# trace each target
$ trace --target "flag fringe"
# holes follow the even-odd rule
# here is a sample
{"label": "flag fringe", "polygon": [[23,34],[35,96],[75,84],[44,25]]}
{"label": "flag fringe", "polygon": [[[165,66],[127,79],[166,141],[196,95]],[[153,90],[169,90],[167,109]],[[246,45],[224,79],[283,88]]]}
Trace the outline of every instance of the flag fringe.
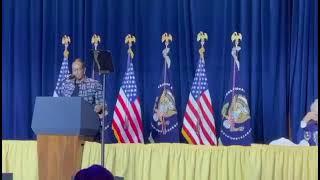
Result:
{"label": "flag fringe", "polygon": [[183,128],[182,130],[182,134],[189,144],[193,144],[190,138],[187,134]]}

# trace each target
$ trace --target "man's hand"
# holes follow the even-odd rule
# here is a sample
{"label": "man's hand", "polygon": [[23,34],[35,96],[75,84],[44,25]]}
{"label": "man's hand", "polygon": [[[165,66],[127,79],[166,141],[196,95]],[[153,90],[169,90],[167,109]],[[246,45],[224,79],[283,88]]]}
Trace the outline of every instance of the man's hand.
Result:
{"label": "man's hand", "polygon": [[301,122],[300,125],[301,128],[305,128],[310,120],[314,120],[314,121],[318,122],[318,113],[314,112],[310,111],[312,112],[308,112]]}
{"label": "man's hand", "polygon": [[318,114],[315,112],[311,112],[313,111],[309,112],[308,112],[304,118],[303,120],[307,123],[308,122],[311,120],[319,121],[318,120]]}

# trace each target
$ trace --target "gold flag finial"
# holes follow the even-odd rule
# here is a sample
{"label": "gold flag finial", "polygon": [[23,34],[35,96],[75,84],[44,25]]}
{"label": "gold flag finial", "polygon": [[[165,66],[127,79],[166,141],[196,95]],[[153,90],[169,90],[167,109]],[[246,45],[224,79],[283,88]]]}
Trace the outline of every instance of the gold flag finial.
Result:
{"label": "gold flag finial", "polygon": [[240,48],[239,44],[242,39],[242,37],[241,33],[235,32],[234,32],[231,37],[232,42],[234,43],[234,48],[233,46],[232,51],[231,53],[235,63],[238,69],[239,71],[240,69],[240,62],[238,58],[238,53],[241,49],[241,46]]}
{"label": "gold flag finial", "polygon": [[96,51],[97,49],[97,47],[101,40],[99,35],[94,34],[91,39],[91,43],[94,45],[95,49]]}
{"label": "gold flag finial", "polygon": [[171,40],[172,42],[172,35],[168,33],[164,33],[162,36],[162,40],[161,38],[162,43],[165,42],[165,43],[166,49],[169,44]]}
{"label": "gold flag finial", "polygon": [[234,32],[231,37],[232,42],[234,43],[236,47],[239,45],[240,41],[242,41],[242,34],[237,32]]}
{"label": "gold flag finial", "polygon": [[[167,33],[164,33],[162,36],[161,41],[165,43],[165,50],[164,48],[162,52],[165,62],[165,67],[167,64],[167,68],[169,69],[171,64],[171,62],[170,58],[168,54],[170,50],[170,48],[168,48],[168,46],[170,42],[173,39],[171,34]],[[166,70],[165,73],[165,78],[163,79],[166,79]]]}
{"label": "gold flag finial", "polygon": [[125,38],[125,44],[128,44],[129,48],[128,49],[128,53],[130,56],[132,60],[134,56],[134,54],[131,48],[133,43],[137,42],[136,41],[136,40],[135,36],[134,36],[130,34],[128,34]]}
{"label": "gold flag finial", "polygon": [[205,33],[201,31],[197,34],[197,39],[198,43],[200,40],[201,46],[200,50],[199,48],[200,59],[203,60],[204,60],[204,54],[205,50],[204,45],[205,41],[208,40],[208,36],[207,33]]}
{"label": "gold flag finial", "polygon": [[64,58],[68,58],[69,54],[68,47],[71,42],[71,40],[69,36],[65,35],[62,37],[62,43],[65,47],[64,54],[63,52]]}

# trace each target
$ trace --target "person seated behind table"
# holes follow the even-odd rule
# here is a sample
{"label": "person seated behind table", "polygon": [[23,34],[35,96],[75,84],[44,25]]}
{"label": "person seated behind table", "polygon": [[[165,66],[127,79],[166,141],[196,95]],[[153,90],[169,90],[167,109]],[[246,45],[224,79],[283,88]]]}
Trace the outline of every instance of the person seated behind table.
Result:
{"label": "person seated behind table", "polygon": [[308,142],[310,146],[318,145],[318,99],[316,99],[312,104],[310,107],[310,112],[307,113],[303,119],[300,124],[300,127],[298,131],[297,136],[298,143],[302,141],[306,141]]}
{"label": "person seated behind table", "polygon": [[300,123],[300,127],[297,134],[297,140],[296,144],[291,141],[290,140],[283,137],[279,139],[274,140],[270,142],[270,145],[277,145],[296,146],[309,146],[318,145],[318,99],[316,99],[310,107],[311,111],[307,113],[303,119]]}
{"label": "person seated behind table", "polygon": [[[94,111],[99,114],[99,118],[103,118],[103,91],[101,83],[98,81],[91,78],[86,77],[85,73],[86,69],[84,62],[79,58],[77,58],[72,64],[72,76],[63,81],[63,83],[58,87],[57,92],[58,96],[67,97],[83,97],[83,99],[93,105],[94,105]],[[105,110],[105,116],[107,112]]]}

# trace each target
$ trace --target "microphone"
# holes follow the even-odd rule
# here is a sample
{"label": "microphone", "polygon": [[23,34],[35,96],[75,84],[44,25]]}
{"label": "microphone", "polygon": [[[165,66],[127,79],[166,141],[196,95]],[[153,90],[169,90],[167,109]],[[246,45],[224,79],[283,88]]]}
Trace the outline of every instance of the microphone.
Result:
{"label": "microphone", "polygon": [[75,75],[71,74],[72,75],[69,75],[68,79],[70,80],[74,80],[74,85],[76,85],[76,82]]}
{"label": "microphone", "polygon": [[72,75],[69,75],[68,79],[70,80],[75,78],[75,75],[71,74]]}

